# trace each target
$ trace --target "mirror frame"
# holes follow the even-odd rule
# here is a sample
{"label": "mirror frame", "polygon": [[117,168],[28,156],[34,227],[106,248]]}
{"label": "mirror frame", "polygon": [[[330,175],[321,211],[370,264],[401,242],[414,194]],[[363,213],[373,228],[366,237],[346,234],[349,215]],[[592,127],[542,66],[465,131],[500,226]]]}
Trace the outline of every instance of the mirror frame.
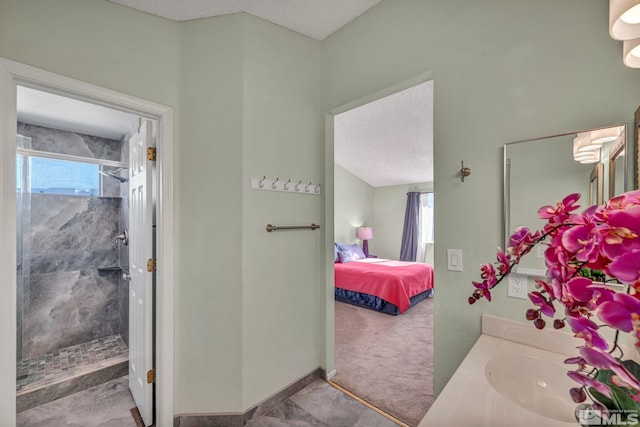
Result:
{"label": "mirror frame", "polygon": [[[622,134],[622,138],[618,138],[609,150],[609,186],[608,199],[612,199],[615,195],[616,160],[624,153],[623,164],[622,162],[624,180],[626,180],[627,151],[626,150],[626,130],[623,130]],[[623,183],[623,191],[627,190],[625,181]]]}
{"label": "mirror frame", "polygon": [[[604,182],[603,184],[604,166],[602,162],[598,162],[594,167],[590,174],[589,197],[589,206],[596,205],[601,205],[603,202],[603,192]],[[595,195],[595,201],[594,198],[594,193]]]}
{"label": "mirror frame", "polygon": [[[510,161],[507,156],[507,150],[509,146],[521,143],[538,141],[553,138],[574,135],[584,132],[608,128],[618,126],[624,126],[624,135],[622,147],[628,153],[629,142],[628,140],[627,123],[619,123],[608,126],[602,126],[589,129],[574,131],[539,137],[508,142],[503,145],[503,198],[502,221],[502,229],[503,233],[502,240],[505,251],[508,244],[508,239],[512,232],[509,220],[510,213],[510,209],[509,205],[510,201],[509,197],[510,189]],[[635,122],[634,129],[636,145],[635,143],[635,182],[636,188],[640,188],[640,173],[638,164],[640,160],[640,106],[635,113]],[[627,169],[628,161],[624,161],[624,191],[628,191],[628,178]],[[601,175],[599,181],[603,189],[603,178]],[[603,194],[601,189],[599,194]]]}
{"label": "mirror frame", "polygon": [[[634,137],[635,155],[633,160],[634,162],[634,183],[634,189],[640,189],[640,129],[640,108],[639,106],[635,113],[634,120]],[[625,190],[628,190],[626,186],[625,185]]]}

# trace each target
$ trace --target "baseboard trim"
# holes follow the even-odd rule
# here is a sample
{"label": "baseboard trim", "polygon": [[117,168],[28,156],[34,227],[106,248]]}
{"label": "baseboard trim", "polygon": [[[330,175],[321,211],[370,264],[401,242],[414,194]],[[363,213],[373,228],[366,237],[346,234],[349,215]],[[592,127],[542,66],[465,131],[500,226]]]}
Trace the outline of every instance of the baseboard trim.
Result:
{"label": "baseboard trim", "polygon": [[336,369],[335,369],[330,372],[325,374],[324,379],[329,382],[335,376],[337,372]]}
{"label": "baseboard trim", "polygon": [[326,372],[319,368],[288,385],[252,407],[243,413],[205,414],[182,414],[174,416],[174,427],[243,427],[251,420],[267,413],[305,387],[318,379],[326,378]]}

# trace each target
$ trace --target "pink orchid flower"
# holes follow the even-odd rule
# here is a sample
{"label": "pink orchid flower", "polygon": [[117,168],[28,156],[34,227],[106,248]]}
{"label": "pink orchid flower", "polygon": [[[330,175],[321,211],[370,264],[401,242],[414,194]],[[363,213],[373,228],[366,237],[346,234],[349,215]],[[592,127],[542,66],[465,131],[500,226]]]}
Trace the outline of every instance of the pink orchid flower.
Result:
{"label": "pink orchid flower", "polygon": [[635,249],[618,257],[606,267],[607,274],[620,280],[625,283],[634,284],[640,281],[640,249]]}
{"label": "pink orchid flower", "polygon": [[539,292],[535,291],[528,294],[529,298],[536,306],[540,307],[542,313],[549,317],[553,317],[555,313],[555,308],[551,301],[549,300]]}
{"label": "pink orchid flower", "polygon": [[608,259],[613,260],[626,253],[635,249],[640,249],[640,206],[635,206],[624,210],[619,210],[613,211],[608,214],[608,222],[599,226],[598,231],[601,236],[600,250]]}
{"label": "pink orchid flower", "polygon": [[582,262],[596,262],[599,257],[598,245],[599,235],[595,233],[596,225],[589,217],[578,216],[574,216],[572,222],[576,224],[563,233],[561,242],[563,247],[567,252],[572,253],[576,260]]}
{"label": "pink orchid flower", "polygon": [[567,321],[570,327],[575,334],[576,337],[584,339],[587,346],[599,348],[603,350],[607,350],[609,346],[605,339],[596,331],[600,327],[588,318],[570,313],[567,316]]}
{"label": "pink orchid flower", "polygon": [[588,364],[599,369],[607,369],[612,371],[631,388],[635,390],[640,390],[640,382],[619,362],[609,354],[593,348],[583,347],[580,350],[581,355]]}
{"label": "pink orchid flower", "polygon": [[570,378],[582,385],[586,387],[591,387],[607,397],[611,398],[611,392],[608,386],[603,383],[592,378],[585,374],[577,372],[571,371],[567,373]]}
{"label": "pink orchid flower", "polygon": [[555,220],[554,223],[561,223],[566,216],[580,207],[575,204],[580,198],[580,194],[575,193],[567,196],[561,202],[557,203],[555,207],[549,205],[541,207],[538,211],[538,216],[542,219]]}

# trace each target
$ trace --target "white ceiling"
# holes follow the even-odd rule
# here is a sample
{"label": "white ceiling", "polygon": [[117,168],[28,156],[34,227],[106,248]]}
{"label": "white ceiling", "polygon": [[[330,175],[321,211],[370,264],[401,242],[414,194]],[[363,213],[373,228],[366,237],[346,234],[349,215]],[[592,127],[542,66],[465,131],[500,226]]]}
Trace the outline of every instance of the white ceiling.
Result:
{"label": "white ceiling", "polygon": [[433,81],[429,81],[340,114],[334,120],[335,162],[373,187],[380,187],[433,181]]}
{"label": "white ceiling", "polygon": [[18,120],[26,123],[111,139],[118,140],[136,125],[138,117],[131,114],[89,103],[29,88],[18,86],[17,95],[17,112]]}
{"label": "white ceiling", "polygon": [[176,21],[182,21],[235,13],[244,12],[318,40],[324,39],[380,2],[382,0],[109,0],[116,3]]}

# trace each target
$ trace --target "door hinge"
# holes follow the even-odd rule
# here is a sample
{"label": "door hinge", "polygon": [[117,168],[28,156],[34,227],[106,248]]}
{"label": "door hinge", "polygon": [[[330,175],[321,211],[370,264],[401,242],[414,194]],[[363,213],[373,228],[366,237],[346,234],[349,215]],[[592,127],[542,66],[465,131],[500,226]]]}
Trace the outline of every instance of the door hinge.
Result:
{"label": "door hinge", "polygon": [[156,379],[156,370],[154,369],[150,369],[147,373],[147,383],[150,384],[155,383]]}
{"label": "door hinge", "polygon": [[154,147],[148,147],[147,150],[147,159],[151,161],[156,161],[156,148]]}
{"label": "door hinge", "polygon": [[153,259],[148,259],[147,264],[147,271],[150,272],[155,272],[157,267],[156,259],[152,258]]}

